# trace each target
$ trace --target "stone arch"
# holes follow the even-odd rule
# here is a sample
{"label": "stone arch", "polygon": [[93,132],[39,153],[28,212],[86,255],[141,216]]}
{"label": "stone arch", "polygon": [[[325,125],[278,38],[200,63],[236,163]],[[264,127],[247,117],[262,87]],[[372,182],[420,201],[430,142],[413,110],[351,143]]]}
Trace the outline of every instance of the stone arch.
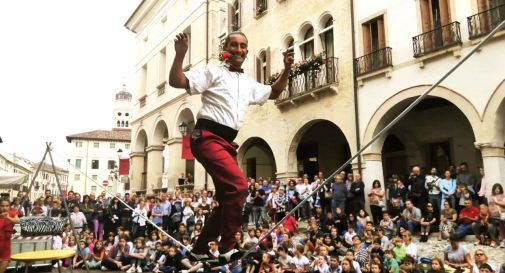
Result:
{"label": "stone arch", "polygon": [[[296,127],[298,128],[291,137],[286,139],[292,139],[288,144],[287,150],[287,154],[288,158],[287,163],[288,164],[287,169],[289,172],[293,172],[298,171],[298,150],[301,143],[303,139],[309,131],[319,124],[323,123],[326,125],[332,126],[325,129],[330,130],[332,129],[336,131],[335,137],[338,137],[342,142],[346,144],[345,157],[350,156],[351,152],[351,146],[348,138],[339,126],[332,121],[325,119],[315,119],[305,122],[300,126]],[[331,171],[325,170],[326,175],[330,174],[337,166],[332,166]],[[340,160],[336,163],[343,163],[349,158],[345,158],[345,160]],[[328,132],[331,136],[330,131]]]}
{"label": "stone arch", "polygon": [[487,131],[486,138],[481,139],[481,142],[488,142],[494,145],[501,147],[504,145],[505,141],[505,79],[496,88],[488,101],[483,114],[483,131]]}
{"label": "stone arch", "polygon": [[329,19],[333,19],[334,17],[330,11],[324,11],[319,17],[317,23],[318,21],[318,25],[319,29],[324,29],[326,24],[327,23]]}
{"label": "stone arch", "polygon": [[149,140],[146,131],[143,127],[140,127],[137,131],[135,135],[134,142],[132,146],[132,152],[145,152],[145,146],[146,148],[149,144]]}
{"label": "stone arch", "polygon": [[[408,88],[400,91],[388,99],[379,106],[373,114],[365,129],[362,144],[363,146],[370,142],[375,135],[387,125],[386,122],[388,123],[419,96],[426,91],[426,90],[431,85],[421,85]],[[461,111],[467,119],[472,129],[475,139],[479,139],[480,136],[481,118],[473,104],[466,98],[454,91],[442,86],[439,86],[430,93],[430,97],[440,98],[449,101]],[[383,143],[387,134],[385,134],[371,145],[366,152],[369,153],[380,153],[382,148]]]}
{"label": "stone arch", "polygon": [[176,115],[174,116],[174,120],[170,128],[171,128],[172,131],[169,130],[169,135],[174,136],[180,136],[179,128],[177,127],[181,124],[180,123],[184,121],[184,122],[189,123],[188,126],[188,130],[192,130],[194,128],[196,121],[196,114],[195,116],[196,111],[191,103],[183,102],[179,107],[176,112]]}
{"label": "stone arch", "polygon": [[167,123],[164,118],[161,116],[159,117],[158,117],[154,123],[154,131],[153,129],[151,140],[152,138],[152,145],[163,145],[163,143],[167,141],[169,137],[169,133],[168,129],[169,127]]}
{"label": "stone arch", "polygon": [[294,36],[290,33],[285,34],[281,39],[283,48],[283,49],[287,49],[289,46],[290,41],[293,40],[293,45],[294,43],[294,38],[295,40]]}
{"label": "stone arch", "polygon": [[275,157],[272,150],[270,146],[263,138],[257,137],[251,137],[246,140],[240,147],[237,154],[237,160],[239,165],[242,169],[246,177],[252,177],[256,178],[260,177],[267,178],[267,177],[274,178],[277,169]]}
{"label": "stone arch", "polygon": [[296,43],[297,41],[299,42],[303,41],[306,33],[309,28],[313,28],[314,30],[314,35],[316,35],[314,25],[313,23],[309,21],[304,21],[300,26],[297,32],[296,31],[297,35],[295,41]]}

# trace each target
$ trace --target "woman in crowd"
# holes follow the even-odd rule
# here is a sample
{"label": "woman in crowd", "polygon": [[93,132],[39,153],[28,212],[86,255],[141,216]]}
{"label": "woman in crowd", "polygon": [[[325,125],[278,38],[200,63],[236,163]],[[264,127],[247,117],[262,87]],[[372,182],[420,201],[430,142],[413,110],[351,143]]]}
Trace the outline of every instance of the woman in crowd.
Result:
{"label": "woman in crowd", "polygon": [[119,242],[112,247],[109,252],[107,256],[102,261],[101,266],[102,264],[101,270],[107,270],[117,271],[119,270],[123,271],[127,270],[131,267],[130,262],[130,247],[127,243],[127,237],[123,236],[119,240]]}
{"label": "woman in crowd", "polygon": [[[443,260],[437,257],[432,259],[430,271],[429,269],[428,273],[445,273],[445,270]],[[476,272],[478,273],[478,271]]]}
{"label": "woman in crowd", "polygon": [[44,211],[42,207],[43,205],[42,201],[39,199],[38,199],[34,201],[31,211],[31,215],[34,216],[42,216],[44,215]]}
{"label": "woman in crowd", "polygon": [[[299,196],[299,195],[296,189],[296,184],[294,179],[290,179],[287,187],[286,193],[289,201],[288,202],[288,210],[292,210],[298,203],[300,199]],[[295,211],[294,215],[293,216],[297,219],[299,219],[301,217],[299,213],[299,211]]]}
{"label": "woman in crowd", "polygon": [[439,230],[440,228],[439,238],[437,239],[441,240],[444,239],[448,239],[451,234],[454,233],[455,228],[457,224],[457,216],[458,216],[456,211],[451,205],[449,200],[445,200],[444,202],[443,200],[443,209],[441,210],[440,219],[440,225]]}
{"label": "woman in crowd", "polygon": [[433,204],[428,202],[427,204],[426,202],[426,207],[423,211],[423,212],[420,223],[421,227],[421,237],[420,241],[422,242],[426,242],[428,241],[428,237],[430,233],[431,227],[435,225],[436,222],[438,217],[436,214],[435,209]]}
{"label": "woman in crowd", "polygon": [[6,199],[0,199],[0,250],[0,273],[4,273],[10,260],[11,248],[11,237],[13,233],[14,229],[14,225],[20,221],[16,212],[10,211],[9,201]]}
{"label": "woman in crowd", "polygon": [[341,263],[341,273],[356,273],[356,272],[353,266],[352,260],[348,258],[344,258]]}
{"label": "woman in crowd", "polygon": [[[194,212],[192,207],[191,206],[191,202],[187,201],[186,201],[182,210],[182,223],[184,223],[188,228],[193,225],[194,225]],[[188,221],[191,217],[193,221]]]}
{"label": "woman in crowd", "polygon": [[368,195],[370,199],[370,210],[372,214],[372,219],[375,225],[378,225],[380,221],[382,218],[382,211],[385,205],[385,193],[383,188],[382,190],[381,184],[379,180],[374,180],[372,184],[372,189],[371,189],[369,194]]}
{"label": "woman in crowd", "polygon": [[83,197],[83,201],[79,204],[81,212],[83,213],[86,218],[87,223],[92,223],[92,216],[95,209],[95,203],[91,201],[89,195],[84,195]]}
{"label": "woman in crowd", "polygon": [[18,216],[18,217],[22,217],[25,215],[25,211],[21,203],[21,198],[19,197],[15,197],[13,201],[11,206],[11,210],[15,212]]}
{"label": "woman in crowd", "polygon": [[492,186],[492,194],[489,198],[488,201],[492,219],[494,224],[499,228],[499,233],[500,247],[505,249],[505,196],[503,188],[501,184],[497,183]]}
{"label": "woman in crowd", "polygon": [[274,196],[272,201],[274,205],[275,209],[275,213],[274,222],[276,222],[284,218],[286,210],[288,200],[286,195],[285,192],[284,187],[280,187]]}
{"label": "woman in crowd", "polygon": [[442,194],[441,201],[441,210],[445,209],[444,208],[444,204],[446,200],[449,202],[452,208],[456,208],[455,205],[456,205],[455,198],[456,188],[457,182],[456,184],[456,179],[453,178],[451,173],[448,169],[444,172],[444,176],[440,181],[440,190]]}
{"label": "woman in crowd", "polygon": [[[201,208],[197,208],[195,212],[195,226],[199,221],[200,223],[200,228],[203,228],[204,224],[205,224],[206,218],[204,214],[203,215],[203,210]],[[196,225],[195,228],[193,229],[196,229]]]}
{"label": "woman in crowd", "polygon": [[148,211],[147,207],[143,198],[141,198],[139,202],[139,203],[134,210],[132,215],[133,219],[133,234],[134,238],[141,237],[145,236],[146,228],[146,222]]}
{"label": "woman in crowd", "polygon": [[106,223],[108,223],[104,225],[104,234],[108,234],[117,230],[117,229],[121,224],[121,215],[122,205],[117,197],[112,197],[109,204],[107,215],[108,215]]}
{"label": "woman in crowd", "polygon": [[94,246],[92,250],[93,251],[90,251],[86,261],[87,266],[91,269],[97,269],[101,268],[101,263],[104,258],[105,258],[106,254],[106,249],[105,249],[103,241],[97,241]]}
{"label": "woman in crowd", "polygon": [[[300,200],[303,200],[308,197],[311,192],[310,191],[310,187],[308,178],[299,178],[297,181],[296,190],[298,193]],[[302,218],[298,218],[298,221],[302,220],[306,220],[309,218],[311,209],[311,204],[310,200],[302,204],[304,205],[300,207],[299,212]]]}
{"label": "woman in crowd", "polygon": [[129,254],[129,258],[131,259],[131,268],[126,273],[143,272],[142,268],[146,265],[148,254],[149,249],[146,247],[144,238],[143,237],[139,237],[135,239],[133,248]]}
{"label": "woman in crowd", "polygon": [[104,227],[104,223],[106,215],[106,209],[104,203],[103,196],[99,195],[94,209],[93,216],[93,231],[95,238],[99,240],[103,240]]}
{"label": "woman in crowd", "polygon": [[485,252],[481,249],[477,249],[474,253],[474,262],[472,268],[472,272],[470,273],[479,273],[479,269],[481,266],[482,265],[487,263],[488,265],[488,257]]}

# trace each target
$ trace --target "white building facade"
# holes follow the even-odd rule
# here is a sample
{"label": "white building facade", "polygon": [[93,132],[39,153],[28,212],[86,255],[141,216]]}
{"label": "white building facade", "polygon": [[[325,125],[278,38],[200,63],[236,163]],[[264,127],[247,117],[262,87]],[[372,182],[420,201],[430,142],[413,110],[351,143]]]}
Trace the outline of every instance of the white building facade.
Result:
{"label": "white building facade", "polygon": [[[500,22],[505,19],[505,0],[429,0],[399,1],[381,0],[377,1],[355,0],[355,28],[356,38],[355,49],[358,54],[356,61],[356,75],[358,82],[359,124],[361,143],[367,143],[411,102],[438,80]],[[500,31],[478,52],[441,84],[417,107],[387,133],[373,144],[363,156],[363,172],[368,187],[375,178],[383,181],[394,174],[405,175],[413,164],[428,168],[437,167],[440,174],[451,166],[466,162],[471,172],[478,173],[478,166],[484,166],[490,192],[492,183],[505,183],[505,160],[504,147],[505,139],[504,122],[505,76],[503,66],[505,60],[504,45],[504,31]]]}
{"label": "white building facade", "polygon": [[[200,96],[188,96],[184,90],[171,88],[167,84],[168,75],[174,55],[173,40],[176,33],[185,32],[190,38],[190,46],[184,65],[185,70],[211,63],[219,64],[218,57],[220,45],[231,30],[242,30],[249,38],[249,54],[244,66],[247,76],[263,82],[282,69],[282,51],[293,49],[297,63],[323,53],[318,71],[310,70],[298,76],[277,101],[271,101],[260,107],[251,107],[244,126],[235,141],[241,146],[238,152],[238,162],[248,177],[275,177],[286,178],[296,176],[303,172],[315,174],[320,170],[330,174],[338,163],[344,163],[356,146],[352,77],[350,5],[339,1],[211,1],[142,1],[125,26],[137,34],[137,84],[134,102],[135,106],[135,118],[132,122],[132,167],[131,172],[132,188],[150,191],[156,188],[157,182],[166,177],[168,182],[165,186],[170,190],[181,173],[188,173],[194,176],[195,189],[212,188],[211,180],[197,161],[181,159],[182,142],[179,127],[183,122],[191,130],[195,124],[197,112],[201,105]],[[304,13],[298,12],[303,5]]]}
{"label": "white building facade", "polygon": [[[192,173],[195,178],[195,189],[213,185],[200,164],[180,159],[182,146],[179,126],[183,121],[191,131],[201,104],[199,96],[188,96],[184,91],[171,88],[166,83],[174,55],[173,40],[177,33],[184,32],[190,36],[190,45],[183,69],[189,69],[210,63],[218,64],[219,46],[229,31],[241,30],[249,37],[249,54],[244,66],[247,75],[261,82],[268,82],[271,76],[282,69],[282,51],[295,51],[295,61],[311,60],[322,53],[320,66],[306,69],[293,79],[279,99],[250,109],[244,125],[235,141],[239,144],[238,162],[247,177],[294,178],[305,173],[311,177],[321,171],[327,176],[370,140],[410,103],[445,73],[505,16],[503,0],[417,0],[407,1],[377,0],[332,1],[328,0],[308,1],[303,0],[155,1],[142,1],[125,25],[137,35],[136,91],[134,101],[135,117],[132,121],[131,186],[139,190],[153,189],[167,176],[169,191],[180,173]],[[503,30],[389,132],[376,142],[345,170],[362,173],[368,192],[373,180],[385,181],[394,174],[406,177],[411,166],[437,167],[440,173],[450,166],[466,162],[475,174],[482,165],[491,184],[505,182],[504,130],[505,106],[505,78],[502,67],[505,60]]]}
{"label": "white building facade", "polygon": [[[6,189],[0,190],[4,193],[8,193],[11,198],[15,196],[20,192],[28,193],[30,200],[34,200],[45,195],[46,190],[50,191],[52,195],[59,197],[60,193],[57,183],[57,177],[64,192],[68,189],[68,170],[55,166],[56,174],[54,172],[52,165],[46,163],[41,166],[37,176],[34,181],[33,178],[38,168],[39,163],[34,163],[27,159],[14,154],[1,152],[0,155],[0,170],[5,172],[22,174],[26,175],[26,181],[21,185],[12,189]],[[29,184],[33,182],[31,189]]]}
{"label": "white building facade", "polygon": [[112,193],[123,193],[129,189],[129,179],[128,175],[119,175],[119,163],[120,159],[128,159],[130,152],[130,144],[131,138],[130,121],[132,113],[132,107],[131,102],[132,96],[123,85],[123,89],[115,95],[115,106],[113,110],[113,130],[97,130],[70,135],[66,137],[67,141],[72,145],[71,155],[69,159],[69,185],[68,189],[82,194],[97,193],[101,193],[104,187]]}

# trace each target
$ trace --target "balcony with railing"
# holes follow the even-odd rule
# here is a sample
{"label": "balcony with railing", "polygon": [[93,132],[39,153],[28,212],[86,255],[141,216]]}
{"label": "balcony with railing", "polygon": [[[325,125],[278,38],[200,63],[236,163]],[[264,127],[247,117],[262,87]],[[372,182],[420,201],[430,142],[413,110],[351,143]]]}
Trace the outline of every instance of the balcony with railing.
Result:
{"label": "balcony with railing", "polygon": [[505,20],[505,4],[504,4],[474,15],[467,17],[469,36],[470,39],[475,39],[486,35],[490,32],[503,21]]}
{"label": "balcony with railing", "polygon": [[434,52],[461,44],[461,40],[460,23],[456,21],[416,36],[412,38],[413,40],[413,49],[415,58],[421,57]]}
{"label": "balcony with railing", "polygon": [[381,49],[380,49],[355,59],[354,61],[355,69],[355,73],[357,77],[372,73],[383,69],[388,67],[392,67],[392,47],[386,47]]}
{"label": "balcony with railing", "polygon": [[338,58],[334,57],[323,58],[321,64],[316,66],[309,66],[309,68],[303,71],[290,76],[287,87],[280,95],[275,103],[279,106],[287,104],[296,104],[297,101],[309,96],[317,99],[318,94],[327,91],[336,91],[336,86],[338,83]]}

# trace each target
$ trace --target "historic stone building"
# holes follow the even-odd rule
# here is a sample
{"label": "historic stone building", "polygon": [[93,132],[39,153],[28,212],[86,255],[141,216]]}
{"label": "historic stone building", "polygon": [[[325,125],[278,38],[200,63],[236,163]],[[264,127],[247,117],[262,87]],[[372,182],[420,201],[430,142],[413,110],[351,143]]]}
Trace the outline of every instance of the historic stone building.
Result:
{"label": "historic stone building", "polygon": [[182,90],[173,89],[167,85],[168,74],[174,54],[173,39],[176,33],[184,32],[190,35],[190,47],[185,64],[186,69],[212,63],[218,63],[219,46],[229,31],[238,30],[245,32],[249,38],[249,54],[244,66],[247,75],[261,82],[267,81],[269,77],[282,69],[282,51],[293,50],[297,62],[325,53],[319,60],[319,69],[307,69],[294,78],[290,86],[278,101],[271,101],[260,107],[251,107],[247,119],[236,140],[240,145],[238,161],[247,176],[256,177],[293,177],[304,171],[314,175],[319,170],[329,173],[356,149],[354,95],[352,85],[352,46],[350,5],[341,1],[143,1],[125,25],[137,35],[138,55],[135,106],[136,115],[132,123],[132,165],[131,178],[134,189],[156,188],[165,177],[171,186],[182,172],[194,176],[195,188],[213,187],[202,166],[192,160],[181,160],[181,124],[188,126],[186,132],[191,131],[201,102],[198,96],[189,96]]}
{"label": "historic stone building", "polygon": [[[182,135],[191,131],[201,102],[199,96],[188,96],[184,91],[171,88],[167,85],[168,73],[174,56],[173,39],[178,32],[186,32],[190,37],[190,48],[183,68],[189,69],[211,63],[218,64],[219,47],[227,33],[234,30],[241,30],[249,37],[249,54],[244,66],[247,75],[261,82],[269,82],[282,68],[282,51],[295,51],[295,61],[300,63],[296,75],[278,100],[250,108],[246,121],[236,140],[240,144],[238,160],[246,176],[287,178],[306,173],[311,176],[321,171],[328,175],[371,139],[410,103],[445,73],[505,16],[503,0],[427,0],[397,1],[267,0],[149,1],[142,1],[126,23],[126,27],[137,34],[137,83],[134,102],[136,115],[132,122],[132,166],[131,170],[132,188],[141,190],[172,186],[181,173],[193,175],[196,189],[213,185],[198,162],[181,159]],[[362,172],[368,188],[374,179],[385,180],[393,174],[407,175],[411,165],[436,166],[441,172],[450,165],[468,162],[471,172],[477,172],[477,166],[484,166],[490,183],[505,181],[504,133],[503,129],[505,85],[502,65],[505,60],[503,30],[390,131],[371,146],[360,159],[353,162],[348,171]]]}

